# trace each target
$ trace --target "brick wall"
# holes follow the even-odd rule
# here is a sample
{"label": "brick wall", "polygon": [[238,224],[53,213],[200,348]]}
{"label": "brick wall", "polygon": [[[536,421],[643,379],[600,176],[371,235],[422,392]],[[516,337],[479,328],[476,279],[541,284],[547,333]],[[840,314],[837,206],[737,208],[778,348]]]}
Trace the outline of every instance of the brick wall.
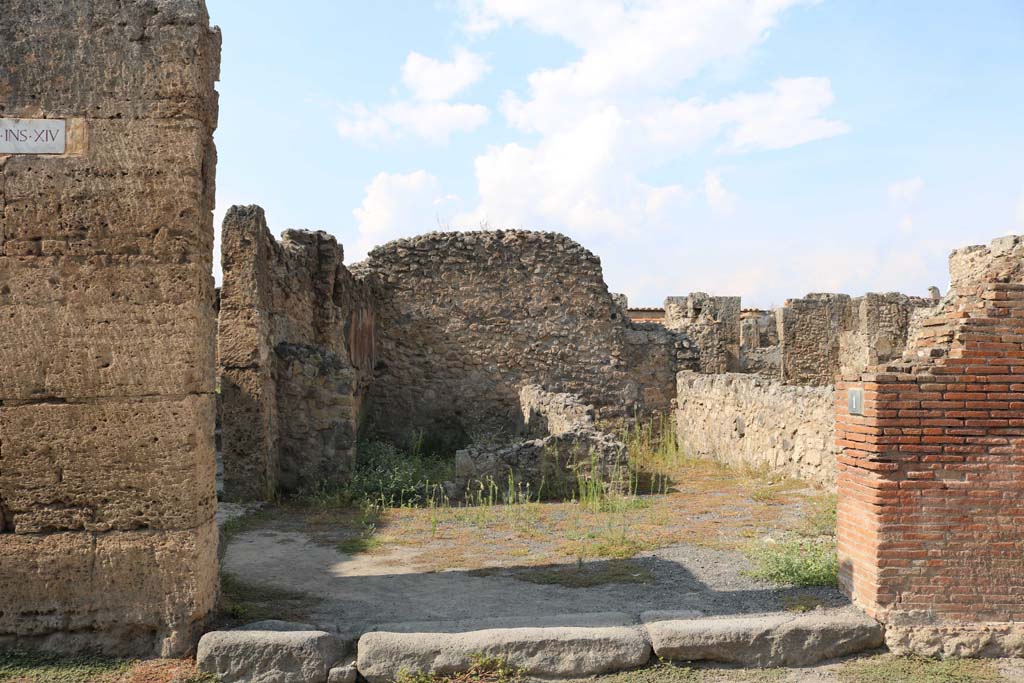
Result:
{"label": "brick wall", "polygon": [[[959,654],[992,654],[1016,647],[990,629],[972,638],[951,640],[936,624],[1018,621],[1024,619],[1024,405],[1024,241],[1017,236],[995,240],[991,246],[962,249],[951,255],[952,290],[915,325],[903,360],[844,377],[836,392],[837,445],[844,450],[838,459],[840,580],[844,589],[870,614],[889,622],[890,644],[920,652],[946,654],[953,642]],[[848,414],[848,393],[863,390],[863,415]]]}

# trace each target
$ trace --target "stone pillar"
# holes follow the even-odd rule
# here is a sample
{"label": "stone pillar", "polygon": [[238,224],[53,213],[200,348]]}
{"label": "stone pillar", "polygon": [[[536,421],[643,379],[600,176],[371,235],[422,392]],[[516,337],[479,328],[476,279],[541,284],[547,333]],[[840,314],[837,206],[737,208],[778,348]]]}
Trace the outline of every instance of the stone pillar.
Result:
{"label": "stone pillar", "polygon": [[280,440],[274,367],[271,270],[274,260],[273,239],[267,227],[263,209],[255,205],[230,207],[221,230],[223,281],[219,319],[218,347],[221,397],[222,450],[225,497],[230,500],[271,500],[276,492]]}
{"label": "stone pillar", "polygon": [[[951,256],[952,292],[915,329],[902,360],[845,377],[837,387],[837,445],[844,450],[838,461],[840,583],[845,591],[867,612],[887,623],[887,643],[895,651],[934,655],[991,656],[1024,654],[1024,609],[1024,349],[1024,240],[1016,236],[997,240],[989,247],[968,247]],[[851,409],[851,395],[862,392],[864,407]]]}
{"label": "stone pillar", "polygon": [[215,600],[217,579],[214,473],[214,318],[211,268],[215,154],[213,141],[220,32],[210,29],[202,0],[157,3],[126,0],[6,0],[0,13],[0,117],[66,120],[67,142],[64,153],[0,155],[0,461],[0,646],[23,645],[62,649],[98,648],[113,653],[178,655],[187,651]]}

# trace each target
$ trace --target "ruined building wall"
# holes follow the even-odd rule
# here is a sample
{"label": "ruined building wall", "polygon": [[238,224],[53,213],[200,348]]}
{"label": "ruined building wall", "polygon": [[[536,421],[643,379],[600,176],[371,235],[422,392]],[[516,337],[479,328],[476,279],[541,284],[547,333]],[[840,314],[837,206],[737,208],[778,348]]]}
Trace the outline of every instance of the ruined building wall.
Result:
{"label": "ruined building wall", "polygon": [[[916,324],[903,360],[848,375],[837,387],[837,444],[844,450],[838,460],[840,583],[859,605],[887,623],[887,639],[892,649],[930,654],[984,655],[1021,654],[1024,629],[1011,623],[1024,620],[1024,566],[1019,562],[1024,546],[1020,521],[1024,518],[1024,418],[1024,238],[1010,237],[997,239],[988,247],[971,247],[954,252],[950,259],[952,286],[944,300]],[[851,393],[863,392],[862,414],[848,410]]]}
{"label": "ruined building wall", "polygon": [[689,354],[686,340],[663,329],[633,328],[604,284],[599,258],[561,234],[522,231],[485,231],[462,233],[435,233],[401,240],[376,248],[353,271],[374,279],[379,288],[377,368],[368,400],[367,430],[400,441],[418,432],[446,447],[460,446],[471,440],[474,432],[514,431],[520,409],[518,393],[523,384],[541,384],[549,391],[573,393],[596,406],[599,419],[627,417],[635,412],[668,411],[673,394],[676,357]]}
{"label": "ruined building wall", "polygon": [[684,333],[699,350],[698,366],[701,372],[710,374],[739,371],[740,367],[740,297],[714,296],[699,292],[683,297],[672,296],[666,299],[664,305],[665,314],[664,325],[668,329]]}
{"label": "ruined building wall", "polygon": [[898,293],[870,293],[852,300],[853,316],[850,329],[840,333],[839,372],[854,372],[901,357],[907,343],[910,324],[915,311],[930,306],[935,302],[918,297],[911,297]]}
{"label": "ruined building wall", "polygon": [[844,294],[809,294],[805,298],[788,300],[782,308],[776,310],[778,337],[780,341],[781,377],[787,384],[830,385],[841,372],[862,370],[868,366],[899,357],[906,343],[908,331],[914,310],[931,305],[931,300],[896,293],[871,293],[854,298]]}
{"label": "ruined building wall", "polygon": [[278,243],[267,228],[264,212],[259,206],[235,207],[227,211],[222,232],[223,283],[219,319],[219,361],[225,496],[230,499],[267,499],[277,493],[301,492],[344,480],[354,463],[355,443],[363,398],[372,370],[374,350],[374,314],[368,285],[355,279],[343,264],[343,251],[334,238],[322,232],[286,230]]}
{"label": "ruined building wall", "polygon": [[739,326],[739,364],[741,372],[758,374],[764,377],[778,378],[781,370],[781,352],[778,335],[778,326],[776,322],[775,313],[771,311],[750,309],[741,311]]}
{"label": "ruined building wall", "polygon": [[217,579],[214,472],[214,318],[211,268],[215,154],[212,135],[216,120],[219,31],[211,30],[202,0],[158,4],[107,0],[6,0],[0,13],[0,117],[67,119],[65,154],[0,156],[0,431],[0,647],[22,645],[64,649],[97,648],[116,653],[176,655],[188,650],[215,598]]}
{"label": "ruined building wall", "polygon": [[776,310],[781,359],[780,377],[786,384],[831,385],[840,367],[839,333],[852,327],[853,307],[850,296],[843,294],[809,294],[805,298],[787,300],[782,308]]}
{"label": "ruined building wall", "polygon": [[734,465],[750,465],[806,480],[826,489],[835,489],[834,404],[832,387],[790,386],[776,380],[755,375],[734,373],[710,375],[682,371],[678,376],[678,407],[676,413],[677,436],[680,444],[688,454],[714,459]]}

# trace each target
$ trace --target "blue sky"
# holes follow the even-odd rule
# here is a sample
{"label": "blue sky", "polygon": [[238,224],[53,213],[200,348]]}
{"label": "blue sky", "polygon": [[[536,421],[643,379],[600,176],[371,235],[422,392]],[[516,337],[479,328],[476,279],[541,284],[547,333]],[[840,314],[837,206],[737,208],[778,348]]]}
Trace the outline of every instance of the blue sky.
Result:
{"label": "blue sky", "polygon": [[275,234],[286,228],[323,229],[337,236],[352,263],[375,244],[440,228],[524,228],[564,231],[601,256],[609,287],[628,294],[633,305],[657,305],[667,296],[696,291],[743,296],[745,306],[768,307],[812,291],[900,291],[923,295],[930,284],[947,287],[946,257],[951,249],[1024,229],[1024,2],[1004,1],[583,0],[314,1],[207,0],[212,20],[223,32],[216,222],[230,204],[262,204]]}

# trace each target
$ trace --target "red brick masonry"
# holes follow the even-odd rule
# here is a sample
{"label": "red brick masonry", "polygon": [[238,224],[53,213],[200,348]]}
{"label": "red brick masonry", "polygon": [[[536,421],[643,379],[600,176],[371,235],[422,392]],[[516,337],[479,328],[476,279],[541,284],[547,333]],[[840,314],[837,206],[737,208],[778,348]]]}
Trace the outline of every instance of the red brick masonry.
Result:
{"label": "red brick masonry", "polygon": [[[935,308],[927,309],[914,325],[902,362],[872,368],[862,375],[843,377],[836,387],[838,466],[840,583],[857,604],[883,622],[897,616],[932,622],[1002,622],[1024,620],[1024,276],[1024,237],[996,239],[990,247],[967,247],[951,255],[952,289]],[[848,414],[848,390],[863,389],[863,415]]]}

